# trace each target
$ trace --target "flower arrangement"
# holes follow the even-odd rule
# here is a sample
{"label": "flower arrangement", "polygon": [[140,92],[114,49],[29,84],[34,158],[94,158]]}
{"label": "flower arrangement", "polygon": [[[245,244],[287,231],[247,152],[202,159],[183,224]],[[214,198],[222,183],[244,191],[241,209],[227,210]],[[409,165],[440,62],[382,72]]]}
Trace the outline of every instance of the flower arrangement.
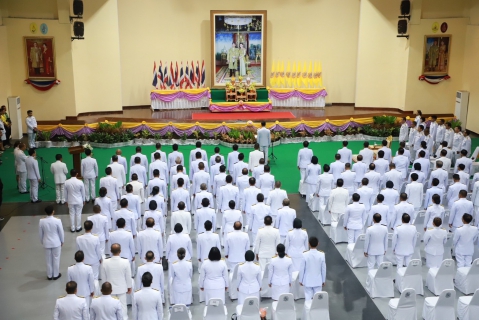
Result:
{"label": "flower arrangement", "polygon": [[85,143],[83,146],[84,149],[88,149],[92,151],[93,151],[93,147],[88,143]]}

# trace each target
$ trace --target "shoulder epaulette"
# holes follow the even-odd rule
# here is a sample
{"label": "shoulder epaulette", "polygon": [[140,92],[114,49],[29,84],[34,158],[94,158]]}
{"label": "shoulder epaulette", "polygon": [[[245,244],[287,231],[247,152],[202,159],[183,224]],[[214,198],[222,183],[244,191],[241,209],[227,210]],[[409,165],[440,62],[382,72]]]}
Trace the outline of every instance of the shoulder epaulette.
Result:
{"label": "shoulder epaulette", "polygon": [[152,287],[153,290],[158,291],[160,290],[153,288]]}
{"label": "shoulder epaulette", "polygon": [[83,296],[77,295],[77,297],[85,299],[84,298],[86,297]]}
{"label": "shoulder epaulette", "polygon": [[141,290],[142,289],[139,289],[137,290],[134,291],[137,292]]}
{"label": "shoulder epaulette", "polygon": [[[186,261],[188,262],[192,262],[192,259],[188,260]],[[206,260],[208,260],[207,258]]]}
{"label": "shoulder epaulette", "polygon": [[428,228],[428,230],[433,230],[435,228]]}
{"label": "shoulder epaulette", "polygon": [[279,256],[277,255],[276,255],[271,258],[275,258]]}
{"label": "shoulder epaulette", "polygon": [[99,296],[94,296],[93,299],[95,299],[99,298]]}
{"label": "shoulder epaulette", "polygon": [[66,297],[66,295],[58,297],[58,299],[60,299]]}
{"label": "shoulder epaulette", "polygon": [[320,250],[317,251],[324,253],[324,251]]}
{"label": "shoulder epaulette", "polygon": [[179,262],[180,261],[177,261],[173,262],[173,264],[175,264]]}

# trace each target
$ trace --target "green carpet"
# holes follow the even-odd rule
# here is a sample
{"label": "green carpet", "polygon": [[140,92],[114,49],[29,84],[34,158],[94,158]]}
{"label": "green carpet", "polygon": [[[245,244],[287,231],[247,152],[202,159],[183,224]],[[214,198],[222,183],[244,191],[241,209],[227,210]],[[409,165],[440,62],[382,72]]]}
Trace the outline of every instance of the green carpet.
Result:
{"label": "green carpet", "polygon": [[[274,151],[277,158],[276,162],[271,164],[272,172],[276,179],[281,181],[284,189],[289,193],[294,193],[298,192],[299,172],[296,165],[298,150],[303,147],[301,143],[295,144],[284,144],[274,148]],[[22,195],[18,193],[16,186],[14,164],[13,149],[7,149],[1,158],[4,162],[0,167],[0,177],[4,183],[3,198],[3,202],[24,202],[29,201],[29,194]],[[41,176],[50,186],[54,186],[53,177],[50,171],[50,165],[55,159],[56,153],[61,153],[68,168],[72,169],[72,158],[68,153],[67,148],[43,148],[37,149],[38,159],[41,155],[49,163],[44,165],[44,175]],[[316,143],[312,142],[310,147],[318,158],[321,165],[325,163],[330,163],[334,161],[334,155],[338,149],[342,147],[342,142],[326,142]],[[93,153],[98,162],[99,168],[99,177],[105,176],[104,171],[105,167],[109,164],[110,158],[114,153],[116,149],[108,149],[94,148]],[[53,188],[39,189],[39,198],[45,201],[55,201],[55,192]],[[363,141],[354,141],[349,143],[349,146],[356,155],[362,148]],[[130,158],[135,152],[135,146],[130,146],[121,148],[128,162]],[[195,146],[180,146],[179,150],[184,153],[185,159],[189,158],[190,152]],[[153,145],[142,147],[143,153],[147,155],[149,160],[150,155],[155,149]],[[214,146],[204,146],[209,158],[214,152]],[[220,146],[221,152],[226,158],[231,149]],[[479,145],[479,137],[472,140],[472,150]],[[245,155],[245,162],[247,162],[250,149],[240,149]],[[170,153],[172,150],[172,146],[164,146],[163,151]],[[392,146],[394,155],[398,147],[398,143],[394,142]],[[97,193],[98,191],[99,178],[97,184]],[[189,163],[187,163],[187,169],[189,169]]]}
{"label": "green carpet", "polygon": [[[226,102],[226,91],[223,89],[211,89],[210,94],[211,92],[211,98],[212,102]],[[257,101],[260,102],[268,102],[268,91],[265,89],[257,89]]]}

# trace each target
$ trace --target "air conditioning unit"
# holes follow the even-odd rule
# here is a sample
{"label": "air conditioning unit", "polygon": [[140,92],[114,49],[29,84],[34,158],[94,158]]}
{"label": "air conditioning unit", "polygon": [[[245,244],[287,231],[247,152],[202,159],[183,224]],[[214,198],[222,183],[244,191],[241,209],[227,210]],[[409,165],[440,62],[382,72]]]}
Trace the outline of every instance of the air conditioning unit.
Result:
{"label": "air conditioning unit", "polygon": [[8,114],[11,120],[12,124],[11,138],[15,140],[21,139],[23,135],[23,119],[21,109],[20,101],[20,97],[16,96],[11,96],[13,97],[8,97]]}
{"label": "air conditioning unit", "polygon": [[469,92],[467,91],[457,91],[456,94],[455,110],[454,114],[458,120],[459,119],[462,123],[462,128],[466,130],[467,118],[468,108],[469,96]]}

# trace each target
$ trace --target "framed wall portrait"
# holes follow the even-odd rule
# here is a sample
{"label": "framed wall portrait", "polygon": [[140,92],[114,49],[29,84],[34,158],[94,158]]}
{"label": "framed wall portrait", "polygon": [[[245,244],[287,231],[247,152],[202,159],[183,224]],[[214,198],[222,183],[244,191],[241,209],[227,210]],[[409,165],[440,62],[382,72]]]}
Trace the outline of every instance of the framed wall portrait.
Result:
{"label": "framed wall portrait", "polygon": [[210,15],[211,41],[211,87],[222,88],[230,81],[233,76],[238,79],[239,75],[246,79],[248,76],[254,84],[259,87],[264,87],[266,84],[266,42],[267,10],[251,11],[239,11],[211,10]]}
{"label": "framed wall portrait", "polygon": [[422,75],[447,75],[450,62],[451,43],[452,37],[451,35],[426,35],[424,42]]}
{"label": "framed wall portrait", "polygon": [[32,79],[48,80],[49,79],[56,79],[55,47],[54,46],[54,37],[24,37],[24,44],[27,78]]}

